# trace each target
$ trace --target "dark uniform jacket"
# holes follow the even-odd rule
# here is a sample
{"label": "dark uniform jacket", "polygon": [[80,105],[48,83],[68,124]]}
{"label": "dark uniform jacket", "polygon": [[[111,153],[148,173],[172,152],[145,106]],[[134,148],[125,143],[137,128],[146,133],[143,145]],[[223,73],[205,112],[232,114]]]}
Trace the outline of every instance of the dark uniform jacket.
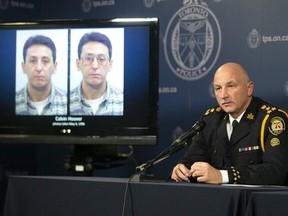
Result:
{"label": "dark uniform jacket", "polygon": [[286,112],[270,105],[258,98],[254,97],[251,102],[232,135],[230,141],[228,139],[226,125],[229,120],[229,116],[220,107],[216,108],[210,109],[205,113],[202,119],[206,124],[205,128],[194,137],[189,149],[180,162],[184,164],[188,169],[195,162],[200,161],[207,162],[217,169],[228,170],[229,183],[240,184],[279,185],[288,185],[287,177],[288,171],[288,132],[287,127],[288,121],[288,117]]}

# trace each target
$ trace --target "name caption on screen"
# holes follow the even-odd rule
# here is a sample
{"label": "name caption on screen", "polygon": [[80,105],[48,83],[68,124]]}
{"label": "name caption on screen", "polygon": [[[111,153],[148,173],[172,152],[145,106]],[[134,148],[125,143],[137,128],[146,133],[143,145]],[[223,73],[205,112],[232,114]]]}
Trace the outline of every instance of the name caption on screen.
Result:
{"label": "name caption on screen", "polygon": [[52,124],[54,126],[85,126],[85,122],[81,121],[83,120],[82,117],[77,117],[67,116],[69,117],[63,116],[57,116],[56,115],[55,120]]}

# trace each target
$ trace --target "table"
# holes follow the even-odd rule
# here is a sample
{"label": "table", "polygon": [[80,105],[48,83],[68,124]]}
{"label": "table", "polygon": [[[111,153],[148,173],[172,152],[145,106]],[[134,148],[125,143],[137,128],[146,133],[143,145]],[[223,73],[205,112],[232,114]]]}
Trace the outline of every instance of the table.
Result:
{"label": "table", "polygon": [[[131,182],[128,185],[128,179],[122,178],[77,177],[61,177],[11,176],[9,180],[5,205],[4,216],[58,216],[56,215],[82,216],[108,215],[115,216],[121,215],[150,216],[175,215],[212,216],[241,216],[248,212],[247,207],[252,194],[256,192],[288,191],[286,188],[270,187],[254,187],[227,185],[214,185],[170,182]],[[125,192],[127,188],[127,195],[125,198]]]}
{"label": "table", "polygon": [[251,195],[246,214],[248,216],[269,216],[273,215],[282,216],[287,216],[288,214],[288,192],[286,191],[272,191],[268,192],[255,192]]}

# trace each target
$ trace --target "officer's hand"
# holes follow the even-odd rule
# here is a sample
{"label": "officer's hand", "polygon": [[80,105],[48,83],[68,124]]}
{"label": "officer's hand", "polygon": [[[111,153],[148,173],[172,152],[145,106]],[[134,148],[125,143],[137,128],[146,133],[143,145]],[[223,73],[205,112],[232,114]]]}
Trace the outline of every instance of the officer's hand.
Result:
{"label": "officer's hand", "polygon": [[171,177],[174,180],[178,182],[185,181],[185,182],[189,182],[190,173],[188,168],[186,167],[184,166],[186,165],[181,164],[177,164],[173,169],[173,171]]}
{"label": "officer's hand", "polygon": [[198,182],[213,184],[221,184],[222,182],[222,176],[220,170],[217,169],[213,167],[209,164],[205,162],[195,162],[191,167],[190,171],[190,175],[194,178],[197,179],[197,183]]}

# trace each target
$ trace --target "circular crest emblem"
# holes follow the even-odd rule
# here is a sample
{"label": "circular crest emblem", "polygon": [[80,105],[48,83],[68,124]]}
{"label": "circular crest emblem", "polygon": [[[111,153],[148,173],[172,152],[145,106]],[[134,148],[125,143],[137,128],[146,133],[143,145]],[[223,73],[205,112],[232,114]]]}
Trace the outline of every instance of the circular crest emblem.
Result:
{"label": "circular crest emblem", "polygon": [[288,96],[288,81],[287,81],[284,86],[284,91],[286,96]]}
{"label": "circular crest emblem", "polygon": [[211,98],[215,98],[215,95],[213,82],[211,82],[208,87],[208,94],[209,94]]}
{"label": "circular crest emblem", "polygon": [[220,52],[221,42],[221,35],[220,26],[217,19],[204,2],[199,3],[199,1],[188,1],[189,3],[177,11],[169,22],[165,33],[164,44],[164,51],[166,60],[170,68],[176,75],[182,79],[190,81],[199,79],[209,73],[217,60]]}
{"label": "circular crest emblem", "polygon": [[9,0],[0,0],[0,9],[4,10],[8,9],[9,5]]}
{"label": "circular crest emblem", "polygon": [[284,120],[280,117],[276,116],[271,119],[269,129],[270,133],[271,133],[276,136],[280,134],[284,131],[286,126],[285,127],[285,123]]}
{"label": "circular crest emblem", "polygon": [[91,10],[92,6],[92,1],[90,0],[83,0],[82,3],[82,8],[83,12],[89,12]]}
{"label": "circular crest emblem", "polygon": [[150,8],[154,5],[156,0],[143,0],[143,2],[145,6],[145,7]]}
{"label": "circular crest emblem", "polygon": [[261,42],[261,37],[259,32],[255,29],[254,29],[248,34],[247,38],[247,42],[249,47],[254,49],[259,47]]}

